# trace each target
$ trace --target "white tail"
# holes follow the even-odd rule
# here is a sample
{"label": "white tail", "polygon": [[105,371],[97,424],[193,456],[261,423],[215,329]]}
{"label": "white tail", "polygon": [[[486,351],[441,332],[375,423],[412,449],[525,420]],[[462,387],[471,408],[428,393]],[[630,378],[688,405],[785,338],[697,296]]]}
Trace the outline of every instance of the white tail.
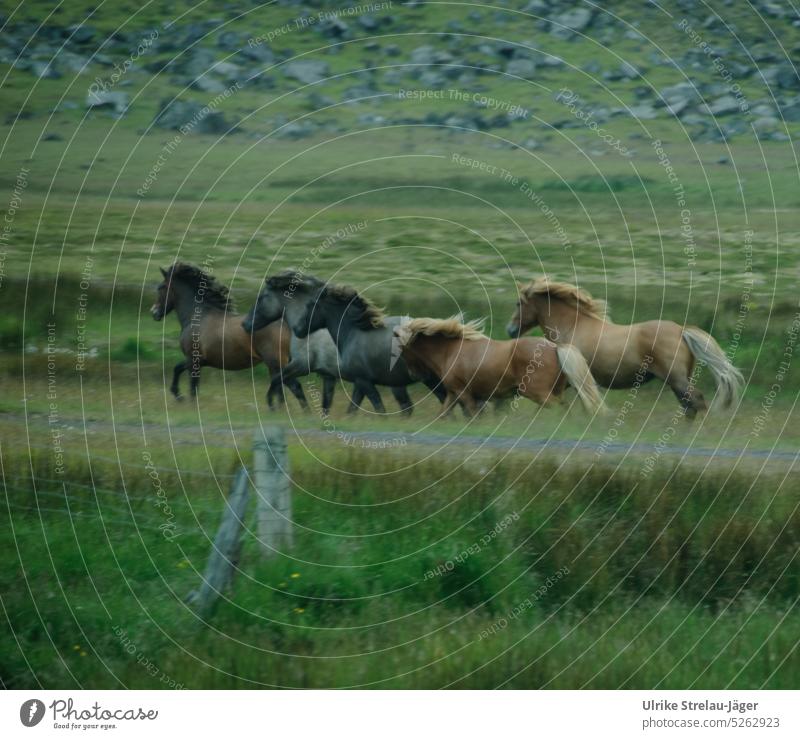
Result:
{"label": "white tail", "polygon": [[598,412],[603,413],[607,410],[596,382],[583,355],[576,347],[570,344],[557,346],[557,353],[561,369],[568,379],[570,384],[575,388],[581,401],[588,412],[593,413]]}
{"label": "white tail", "polygon": [[682,337],[695,359],[702,362],[708,367],[715,379],[717,392],[711,408],[727,408],[738,399],[744,383],[744,378],[741,372],[733,366],[716,341],[711,335],[696,327],[685,327],[682,333]]}

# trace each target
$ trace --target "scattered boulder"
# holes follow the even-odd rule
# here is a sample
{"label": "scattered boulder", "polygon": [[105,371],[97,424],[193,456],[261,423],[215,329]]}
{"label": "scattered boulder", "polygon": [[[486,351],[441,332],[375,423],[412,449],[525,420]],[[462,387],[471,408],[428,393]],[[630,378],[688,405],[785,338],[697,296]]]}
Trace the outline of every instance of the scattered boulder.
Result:
{"label": "scattered boulder", "polygon": [[521,58],[517,59],[512,59],[506,67],[506,73],[512,76],[519,77],[525,79],[531,79],[534,77],[536,69],[536,64],[530,59]]}
{"label": "scattered boulder", "polygon": [[161,102],[154,120],[155,127],[173,130],[180,130],[184,133],[195,132],[199,133],[222,134],[230,131],[231,127],[220,111],[208,111],[199,103],[177,99],[166,99]]}
{"label": "scattered boulder", "polygon": [[112,110],[115,115],[122,115],[126,112],[129,105],[129,96],[126,92],[97,90],[91,89],[87,92],[86,107],[90,109],[107,109]]}
{"label": "scattered boulder", "polygon": [[327,63],[314,60],[298,60],[286,64],[284,68],[284,73],[286,77],[296,80],[304,84],[312,84],[320,81],[326,78],[329,74],[329,67]]}
{"label": "scattered boulder", "polygon": [[217,46],[223,50],[233,52],[240,49],[242,42],[239,34],[233,31],[226,31],[221,33],[217,39]]}
{"label": "scattered boulder", "polygon": [[726,95],[715,100],[705,106],[705,111],[714,116],[721,116],[730,115],[741,111],[740,103],[733,95]]}
{"label": "scattered boulder", "polygon": [[57,79],[61,77],[61,74],[54,65],[48,62],[40,60],[34,60],[30,62],[29,69],[38,79]]}
{"label": "scattered boulder", "polygon": [[575,37],[576,33],[584,31],[592,24],[594,13],[588,8],[582,7],[578,7],[556,15],[551,17],[551,26],[550,31],[551,35],[564,39],[571,39]]}

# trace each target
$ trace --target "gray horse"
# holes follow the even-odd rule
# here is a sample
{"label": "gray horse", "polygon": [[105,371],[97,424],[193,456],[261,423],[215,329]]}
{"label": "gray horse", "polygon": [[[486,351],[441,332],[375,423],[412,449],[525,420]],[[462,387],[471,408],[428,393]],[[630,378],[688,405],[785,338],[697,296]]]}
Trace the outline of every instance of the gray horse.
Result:
{"label": "gray horse", "polygon": [[[316,372],[323,378],[322,411],[327,414],[331,406],[337,377],[355,383],[348,412],[356,412],[365,396],[369,397],[378,412],[384,410],[380,397],[374,386],[360,378],[342,372],[337,348],[329,332],[323,328],[303,338],[292,335],[290,350],[291,360],[282,370],[280,374],[276,373],[269,388],[268,397],[272,397],[280,388],[282,383],[295,382],[297,378]],[[324,286],[323,282],[312,276],[289,270],[268,278],[254,306],[241,323],[244,330],[251,333],[283,318],[291,325],[291,320],[298,324],[305,312],[307,303]],[[404,388],[392,388],[393,393],[404,410],[411,405]]]}
{"label": "gray horse", "polygon": [[421,380],[442,402],[446,394],[437,377],[412,377],[400,353],[393,335],[393,328],[408,318],[386,316],[371,302],[358,294],[354,288],[353,287],[321,284],[310,296],[300,320],[294,315],[284,317],[298,338],[304,338],[326,328],[338,348],[341,375],[357,379],[367,396],[379,412],[385,411],[376,384],[390,387],[404,412],[411,414],[412,402],[405,387]]}

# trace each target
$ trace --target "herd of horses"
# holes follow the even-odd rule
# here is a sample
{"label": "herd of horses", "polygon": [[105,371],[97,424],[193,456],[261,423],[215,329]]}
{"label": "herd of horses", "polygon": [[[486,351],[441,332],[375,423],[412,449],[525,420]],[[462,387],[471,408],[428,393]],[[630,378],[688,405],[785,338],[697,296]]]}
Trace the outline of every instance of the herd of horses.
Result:
{"label": "herd of horses", "polygon": [[[171,392],[180,399],[179,380],[182,372],[190,371],[192,396],[196,396],[202,366],[239,371],[262,361],[271,373],[267,401],[271,409],[277,396],[283,399],[283,385],[291,391],[304,409],[308,406],[299,378],[316,372],[322,379],[322,412],[329,413],[338,379],[353,384],[348,412],[356,412],[366,396],[377,412],[385,412],[378,386],[389,387],[403,413],[411,414],[413,405],[407,387],[420,382],[441,402],[443,416],[459,404],[467,416],[477,412],[489,401],[522,396],[545,406],[558,400],[567,387],[574,387],[584,408],[592,414],[605,410],[600,388],[629,388],[657,377],[674,391],[689,420],[708,407],[693,378],[696,362],[708,368],[716,383],[715,405],[728,408],[737,398],[744,381],[712,336],[700,329],[660,319],[625,326],[611,322],[606,304],[576,286],[541,278],[519,288],[518,301],[507,328],[510,340],[494,340],[483,334],[481,322],[420,317],[388,316],[352,287],[332,284],[302,272],[289,270],[267,278],[252,309],[244,316],[237,313],[227,288],[198,266],[177,262],[165,270],[151,314],[158,321],[174,310],[181,324],[180,345],[185,358],[174,367]],[[540,327],[545,337],[524,336],[534,327]]]}

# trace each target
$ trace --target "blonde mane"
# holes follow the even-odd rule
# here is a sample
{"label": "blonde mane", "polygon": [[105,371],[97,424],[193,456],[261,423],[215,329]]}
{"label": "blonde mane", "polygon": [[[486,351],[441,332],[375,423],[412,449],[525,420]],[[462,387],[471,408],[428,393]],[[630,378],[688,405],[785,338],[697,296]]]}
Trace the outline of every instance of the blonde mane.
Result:
{"label": "blonde mane", "polygon": [[462,323],[462,316],[454,316],[447,319],[419,318],[413,319],[402,325],[401,330],[405,338],[405,345],[411,344],[419,335],[432,336],[470,341],[487,338],[483,332],[483,319]]}
{"label": "blonde mane", "polygon": [[380,328],[385,326],[385,313],[370,300],[360,295],[353,287],[345,285],[330,285],[325,290],[325,296],[335,302],[346,305],[353,306],[357,313],[356,320],[365,328]]}
{"label": "blonde mane", "polygon": [[607,303],[602,300],[593,298],[588,292],[568,283],[551,281],[545,276],[534,280],[521,289],[521,296],[527,300],[536,296],[547,295],[552,300],[557,300],[577,309],[581,313],[589,317],[605,320],[609,318],[609,311]]}

